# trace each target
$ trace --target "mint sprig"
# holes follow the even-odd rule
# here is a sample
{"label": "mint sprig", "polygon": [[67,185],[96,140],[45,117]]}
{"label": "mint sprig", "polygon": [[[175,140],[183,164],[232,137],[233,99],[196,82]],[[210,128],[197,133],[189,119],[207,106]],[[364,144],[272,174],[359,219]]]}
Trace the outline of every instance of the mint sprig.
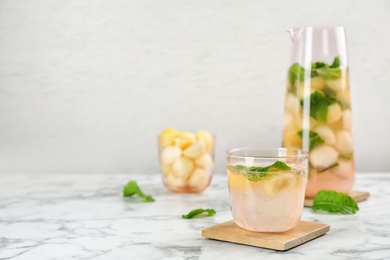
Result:
{"label": "mint sprig", "polygon": [[278,170],[283,171],[287,171],[291,170],[291,167],[286,164],[285,163],[280,161],[277,161],[271,165],[263,167],[257,166],[245,167],[247,166],[242,165],[238,165],[230,166],[231,169],[236,172],[241,174],[250,181],[252,182],[256,182],[261,180],[266,177],[268,172],[272,170],[273,171]]}
{"label": "mint sprig", "polygon": [[208,214],[204,216],[212,216],[216,214],[216,211],[213,209],[206,209],[198,208],[200,209],[195,209],[191,211],[187,214],[182,216],[183,219],[190,219],[195,217],[199,217],[199,216],[204,213]]}
{"label": "mint sprig", "polygon": [[141,190],[136,182],[136,181],[131,180],[133,181],[130,181],[124,186],[123,191],[123,196],[125,197],[129,197],[135,195],[136,195],[141,198],[144,199],[144,202],[154,202],[155,200],[152,196],[144,194]]}
{"label": "mint sprig", "polygon": [[[313,131],[309,131],[309,151],[310,151],[315,147],[319,145],[324,143],[324,141],[317,133]],[[302,138],[304,137],[304,130],[302,130],[296,133]],[[306,137],[306,132],[305,135]]]}
{"label": "mint sprig", "polygon": [[315,77],[320,76],[324,78],[326,80],[332,80],[337,79],[341,77],[341,70],[339,69],[340,65],[340,61],[339,56],[336,56],[330,66],[323,62],[319,61],[312,63],[311,69],[312,69],[311,73],[311,77]]}
{"label": "mint sprig", "polygon": [[312,210],[314,212],[319,212],[335,214],[355,214],[359,209],[357,203],[349,195],[339,192],[328,190],[322,190],[317,193],[314,199]]}

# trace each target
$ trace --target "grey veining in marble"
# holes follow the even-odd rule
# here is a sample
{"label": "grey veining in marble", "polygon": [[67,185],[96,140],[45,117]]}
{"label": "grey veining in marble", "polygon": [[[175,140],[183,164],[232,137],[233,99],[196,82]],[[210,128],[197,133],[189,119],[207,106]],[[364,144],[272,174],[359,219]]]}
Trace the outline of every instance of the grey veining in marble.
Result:
{"label": "grey veining in marble", "polygon": [[[220,175],[215,176],[211,186],[202,194],[179,194],[170,192],[163,187],[160,176],[156,174],[148,175],[125,174],[109,175],[40,174],[0,175],[0,259],[20,260],[25,259],[197,259],[258,259],[262,257],[266,259],[281,259],[287,256],[292,259],[390,259],[390,191],[388,187],[390,180],[390,174],[365,174],[357,174],[355,189],[369,191],[372,196],[366,201],[359,203],[360,211],[354,215],[333,215],[315,214],[305,207],[302,219],[327,223],[332,227],[326,235],[288,251],[283,252],[205,239],[201,235],[202,229],[231,219],[227,197],[226,178]],[[136,180],[144,192],[155,197],[156,203],[144,203],[135,198],[123,198],[121,193],[124,184],[130,180]],[[216,209],[217,213],[214,217],[186,220],[181,219],[182,214],[199,207]]]}

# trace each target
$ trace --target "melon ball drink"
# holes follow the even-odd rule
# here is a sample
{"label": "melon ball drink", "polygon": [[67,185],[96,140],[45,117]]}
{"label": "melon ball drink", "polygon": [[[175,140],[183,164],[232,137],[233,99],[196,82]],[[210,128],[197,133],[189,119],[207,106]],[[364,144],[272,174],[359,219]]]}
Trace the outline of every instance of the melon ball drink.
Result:
{"label": "melon ball drink", "polygon": [[234,221],[240,227],[250,231],[261,232],[283,232],[292,229],[299,223],[303,209],[305,193],[308,159],[308,153],[298,149],[292,149],[278,148],[270,149],[240,148],[227,151],[227,170],[230,206]]}
{"label": "melon ball drink", "polygon": [[347,57],[345,30],[343,27],[304,27],[289,30],[292,41],[291,62],[288,72],[285,100],[283,138],[283,147],[290,148],[299,148],[310,151],[308,181],[306,191],[306,198],[314,198],[319,190],[334,190],[340,192],[347,193],[351,191],[355,178],[354,155],[352,124],[352,115],[350,95],[349,73]]}
{"label": "melon ball drink", "polygon": [[159,146],[159,154],[161,171],[164,185],[170,190],[175,192],[192,193],[200,192],[207,188],[210,184],[214,167],[214,149],[215,137],[209,132],[202,130],[195,133],[187,131],[181,132],[173,128],[168,128],[163,131],[158,138]]}
{"label": "melon ball drink", "polygon": [[[354,183],[354,164],[353,149],[352,116],[350,98],[348,69],[339,66],[339,57],[335,57],[332,64],[326,64],[320,61],[313,63],[310,72],[310,77],[306,78],[303,76],[305,69],[297,63],[292,66],[289,72],[292,79],[300,78],[300,80],[289,81],[286,96],[283,137],[283,146],[307,149],[310,151],[309,166],[309,178],[306,193],[306,198],[314,198],[318,191],[323,189],[349,193]],[[297,77],[296,73],[301,73],[302,77]]]}

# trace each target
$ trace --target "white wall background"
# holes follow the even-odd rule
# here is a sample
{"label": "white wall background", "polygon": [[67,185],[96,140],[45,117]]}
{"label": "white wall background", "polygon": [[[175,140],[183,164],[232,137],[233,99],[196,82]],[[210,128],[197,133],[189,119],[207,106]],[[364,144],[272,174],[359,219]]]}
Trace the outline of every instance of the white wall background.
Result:
{"label": "white wall background", "polygon": [[390,0],[343,0],[312,1],[208,0],[122,0],[114,1],[46,0],[40,1],[16,0],[0,0],[0,173],[27,172],[113,172],[139,172],[147,174],[158,171],[156,136],[165,127],[175,127],[181,130],[207,129],[217,135],[217,174],[224,173],[225,149],[242,146],[279,146],[281,142],[283,104],[289,48],[288,28],[307,25],[341,25],[346,27],[348,40],[354,122],[357,171],[390,171]]}

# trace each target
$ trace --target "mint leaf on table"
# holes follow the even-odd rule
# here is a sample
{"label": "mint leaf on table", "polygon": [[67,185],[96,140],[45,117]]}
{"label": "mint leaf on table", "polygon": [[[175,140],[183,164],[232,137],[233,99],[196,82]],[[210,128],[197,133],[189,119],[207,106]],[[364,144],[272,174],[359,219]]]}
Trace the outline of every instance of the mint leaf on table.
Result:
{"label": "mint leaf on table", "polygon": [[352,214],[356,213],[359,209],[357,203],[349,195],[339,192],[328,190],[322,190],[317,193],[314,199],[312,210],[314,212],[319,212],[339,214]]}
{"label": "mint leaf on table", "polygon": [[285,171],[287,171],[291,169],[288,165],[283,162],[279,161],[277,161],[271,165],[263,167],[258,166],[254,166],[248,167],[241,165],[230,166],[231,169],[236,172],[241,174],[250,181],[252,182],[256,182],[266,177],[267,176],[267,172],[280,170]]}
{"label": "mint leaf on table", "polygon": [[195,209],[191,211],[187,214],[182,216],[183,219],[190,219],[196,217],[200,217],[201,214],[206,213],[207,215],[205,216],[212,216],[216,214],[216,211],[213,209],[206,209],[198,208],[200,209]]}
{"label": "mint leaf on table", "polygon": [[299,63],[294,63],[290,68],[288,73],[289,77],[289,79],[292,85],[295,81],[303,82],[304,80],[305,71],[304,68],[299,65]]}
{"label": "mint leaf on table", "polygon": [[129,197],[135,195],[136,195],[141,198],[144,199],[144,202],[154,202],[155,200],[152,196],[144,194],[140,189],[136,181],[131,180],[133,181],[130,181],[124,186],[123,191],[123,196],[125,197]]}
{"label": "mint leaf on table", "polygon": [[[309,131],[309,151],[310,151],[315,147],[319,145],[324,143],[324,141],[317,133],[313,131]],[[303,138],[303,134],[304,130],[302,130],[297,133],[301,138]]]}

